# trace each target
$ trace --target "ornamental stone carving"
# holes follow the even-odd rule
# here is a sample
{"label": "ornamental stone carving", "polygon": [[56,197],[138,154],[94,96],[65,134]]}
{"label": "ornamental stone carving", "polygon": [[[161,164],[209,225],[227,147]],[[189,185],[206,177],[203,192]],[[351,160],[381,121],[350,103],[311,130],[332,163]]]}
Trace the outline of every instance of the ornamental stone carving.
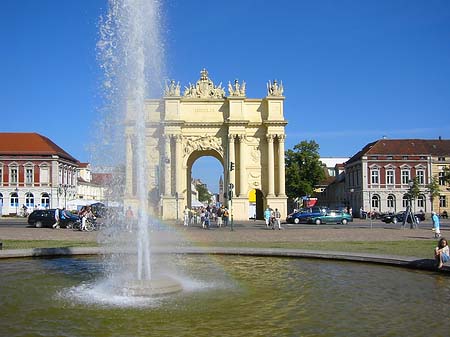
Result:
{"label": "ornamental stone carving", "polygon": [[184,157],[188,156],[193,152],[197,150],[216,150],[219,154],[223,155],[223,149],[220,138],[208,136],[206,135],[198,137],[190,136],[184,138]]}
{"label": "ornamental stone carving", "polygon": [[164,96],[169,97],[173,96],[178,97],[181,95],[181,91],[180,84],[179,82],[175,83],[175,80],[171,80],[170,82],[167,80],[166,79],[164,91]]}
{"label": "ornamental stone carving", "polygon": [[241,96],[241,97],[246,95],[246,84],[244,80],[241,85],[240,83],[239,85],[239,81],[236,79],[234,82],[233,86],[229,80],[228,87],[229,96]]}
{"label": "ornamental stone carving", "polygon": [[275,81],[274,79],[273,84],[270,80],[267,84],[268,97],[269,96],[283,96],[283,92],[284,90],[282,82],[281,81],[279,85],[276,79]]}
{"label": "ornamental stone carving", "polygon": [[217,86],[215,86],[212,80],[208,76],[208,71],[205,69],[203,69],[200,74],[202,75],[195,85],[190,83],[188,87],[185,87],[185,90],[183,96],[187,98],[215,98],[220,99],[225,97],[225,91],[221,83]]}

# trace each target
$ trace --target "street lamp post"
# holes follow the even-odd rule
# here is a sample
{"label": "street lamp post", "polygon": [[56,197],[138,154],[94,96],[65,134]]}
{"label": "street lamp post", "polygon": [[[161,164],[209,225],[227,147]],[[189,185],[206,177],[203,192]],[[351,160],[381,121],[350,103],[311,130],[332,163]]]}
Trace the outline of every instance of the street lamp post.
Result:
{"label": "street lamp post", "polygon": [[14,190],[16,194],[17,198],[15,201],[16,215],[17,217],[18,213],[18,206],[19,200],[18,193],[19,189],[16,187]]}
{"label": "street lamp post", "polygon": [[67,200],[67,191],[69,187],[69,185],[65,184],[63,184],[59,186],[59,191],[58,191],[60,195],[64,194],[64,208],[66,208]]}

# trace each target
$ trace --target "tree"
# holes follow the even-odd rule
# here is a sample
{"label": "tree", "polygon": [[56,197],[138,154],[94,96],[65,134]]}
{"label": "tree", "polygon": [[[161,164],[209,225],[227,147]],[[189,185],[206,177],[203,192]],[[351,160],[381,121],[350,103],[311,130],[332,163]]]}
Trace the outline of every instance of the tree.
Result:
{"label": "tree", "polygon": [[444,167],[444,171],[443,169],[444,175],[444,183],[450,184],[450,168],[448,167]]}
{"label": "tree", "polygon": [[431,180],[430,182],[427,186],[427,192],[428,192],[430,196],[431,205],[431,209],[433,212],[433,203],[434,199],[440,195],[440,190],[438,180],[438,178],[434,176],[430,178],[432,179]]}
{"label": "tree", "polygon": [[198,184],[197,183],[196,188],[198,192],[198,200],[201,202],[209,202],[211,198],[211,195],[208,190],[206,186],[206,184]]}
{"label": "tree", "polygon": [[307,141],[305,140],[294,146],[293,150],[289,149],[285,152],[286,164],[286,192],[288,197],[293,198],[310,195],[314,192],[314,188],[319,182],[325,178],[325,175],[322,163],[320,162],[319,145],[314,141]]}

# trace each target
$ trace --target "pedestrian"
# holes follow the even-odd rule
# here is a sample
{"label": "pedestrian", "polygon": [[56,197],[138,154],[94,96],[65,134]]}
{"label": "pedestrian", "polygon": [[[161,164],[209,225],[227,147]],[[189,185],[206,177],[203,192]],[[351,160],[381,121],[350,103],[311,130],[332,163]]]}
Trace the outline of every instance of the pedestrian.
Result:
{"label": "pedestrian", "polygon": [[55,211],[55,223],[53,224],[53,228],[55,229],[59,229],[60,227],[60,215],[59,208],[56,208]]}
{"label": "pedestrian", "polygon": [[267,228],[269,228],[271,219],[271,213],[272,213],[270,208],[268,205],[266,209],[264,212],[264,216],[266,227]]}
{"label": "pedestrian", "polygon": [[435,249],[435,258],[438,269],[442,268],[443,264],[449,261],[450,257],[448,244],[446,239],[445,238],[441,238],[438,243],[438,245]]}
{"label": "pedestrian", "polygon": [[189,225],[190,215],[190,210],[186,204],[184,211],[183,212],[184,220],[183,224],[184,226],[188,226]]}
{"label": "pedestrian", "polygon": [[433,229],[435,233],[435,238],[439,238],[441,237],[440,228],[440,221],[438,215],[437,216],[436,212],[432,211],[432,215]]}
{"label": "pedestrian", "polygon": [[229,212],[227,207],[225,207],[223,211],[223,215],[222,216],[223,220],[223,224],[225,227],[228,226],[229,218]]}
{"label": "pedestrian", "polygon": [[217,209],[217,227],[219,228],[221,227],[223,222],[222,223],[223,210],[223,206],[221,206],[221,207]]}
{"label": "pedestrian", "polygon": [[279,231],[280,230],[282,229],[281,224],[281,214],[277,208],[276,207],[274,214],[275,219],[275,223],[278,227]]}
{"label": "pedestrian", "polygon": [[129,205],[125,215],[126,221],[126,229],[130,232],[132,232],[132,227],[134,218],[134,214],[130,206]]}

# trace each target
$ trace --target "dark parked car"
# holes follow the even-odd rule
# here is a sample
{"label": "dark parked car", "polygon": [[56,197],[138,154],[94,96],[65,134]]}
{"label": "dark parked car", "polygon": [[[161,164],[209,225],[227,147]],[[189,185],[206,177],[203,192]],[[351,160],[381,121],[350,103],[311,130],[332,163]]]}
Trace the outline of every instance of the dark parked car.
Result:
{"label": "dark parked car", "polygon": [[311,216],[314,215],[320,215],[325,214],[328,210],[326,207],[314,206],[315,207],[302,209],[300,210],[292,213],[287,216],[286,221],[288,223],[293,223],[297,224],[306,222],[306,218]]}
{"label": "dark parked car", "polygon": [[340,223],[344,225],[345,225],[349,222],[353,222],[353,218],[350,214],[340,211],[329,211],[324,214],[318,215],[314,215],[306,218],[306,222],[308,223],[312,223],[317,225],[329,223]]}
{"label": "dark parked car", "polygon": [[[56,223],[55,216],[55,209],[49,209],[45,210],[36,210],[31,213],[28,217],[28,225],[34,226],[38,228],[45,227],[51,227]],[[71,227],[73,223],[79,220],[78,216],[73,214],[68,211],[64,211],[64,216],[61,215],[62,210],[59,210],[60,214],[60,227],[64,228],[67,227]]]}
{"label": "dark parked car", "polygon": [[[403,220],[405,215],[405,211],[404,211],[394,214],[391,213],[383,215],[380,220],[386,223],[391,223],[395,224],[399,222],[403,222]],[[414,215],[417,221],[417,222],[424,221],[425,219],[425,214],[423,213],[416,213]],[[411,217],[408,217],[407,222],[411,224]]]}

